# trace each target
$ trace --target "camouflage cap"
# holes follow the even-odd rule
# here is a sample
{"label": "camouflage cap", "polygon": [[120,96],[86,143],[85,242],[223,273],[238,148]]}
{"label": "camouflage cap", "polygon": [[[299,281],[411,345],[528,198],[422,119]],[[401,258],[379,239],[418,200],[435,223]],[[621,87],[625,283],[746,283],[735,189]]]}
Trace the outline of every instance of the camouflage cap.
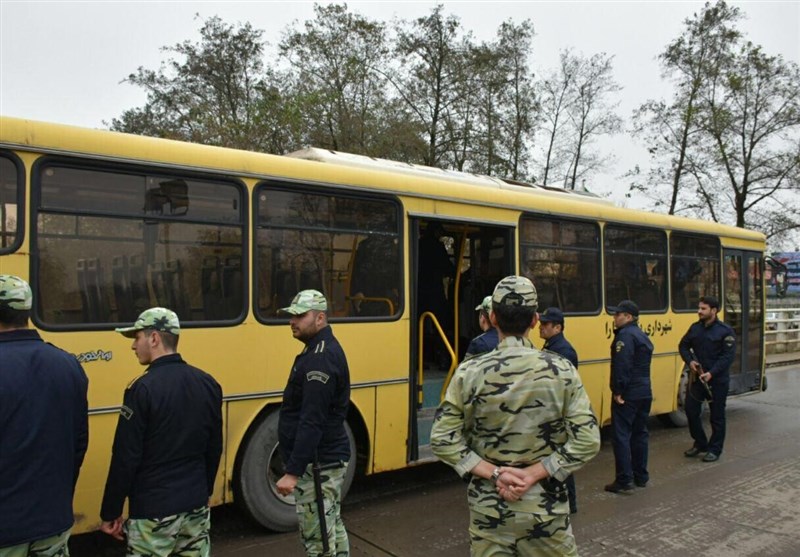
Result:
{"label": "camouflage cap", "polygon": [[32,292],[30,286],[25,280],[13,275],[0,275],[0,307],[7,307],[14,310],[29,310],[32,306]]}
{"label": "camouflage cap", "polygon": [[180,325],[178,317],[174,311],[161,307],[155,307],[146,310],[140,314],[133,326],[121,328],[116,328],[115,331],[120,333],[124,336],[134,338],[138,330],[155,330],[172,334],[176,336],[180,334]]}
{"label": "camouflage cap", "polygon": [[511,275],[501,280],[496,286],[492,296],[492,300],[493,304],[504,305],[514,305],[531,307],[535,309],[538,307],[538,298],[536,290],[532,282],[527,277]]}
{"label": "camouflage cap", "polygon": [[488,295],[482,300],[481,304],[475,307],[475,311],[483,311],[488,314],[491,310],[492,304],[492,296]]}
{"label": "camouflage cap", "polygon": [[292,301],[290,306],[281,309],[278,311],[289,313],[295,315],[301,315],[311,310],[323,311],[327,311],[327,301],[324,295],[316,290],[310,289],[299,292]]}

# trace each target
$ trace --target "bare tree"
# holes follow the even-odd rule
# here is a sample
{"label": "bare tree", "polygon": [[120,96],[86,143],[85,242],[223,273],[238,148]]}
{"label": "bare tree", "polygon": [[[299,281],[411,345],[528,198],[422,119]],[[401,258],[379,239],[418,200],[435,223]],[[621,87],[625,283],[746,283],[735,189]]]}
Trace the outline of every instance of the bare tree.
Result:
{"label": "bare tree", "polygon": [[620,101],[611,101],[607,98],[622,89],[613,78],[613,57],[602,52],[580,62],[574,81],[575,93],[574,100],[567,109],[573,128],[572,147],[572,159],[564,178],[565,189],[574,190],[578,179],[603,166],[608,161],[590,149],[591,144],[598,136],[618,133],[622,127],[622,120],[615,111]]}
{"label": "bare tree", "polygon": [[[702,141],[702,131],[698,123],[702,113],[702,94],[705,89],[713,89],[720,78],[720,68],[724,67],[731,55],[731,47],[741,35],[734,26],[742,17],[740,10],[723,2],[712,6],[707,4],[701,12],[685,20],[685,32],[669,44],[659,56],[664,78],[672,81],[675,91],[671,102],[649,100],[635,111],[633,133],[646,141],[652,162],[644,183],[634,183],[630,189],[648,196],[659,206],[665,206],[669,215],[681,209],[687,210],[697,200],[689,195],[682,195],[690,184],[702,189],[704,182],[697,177],[703,177],[702,169],[708,167],[707,154],[699,146]],[[666,195],[661,186],[670,183],[670,190]]]}

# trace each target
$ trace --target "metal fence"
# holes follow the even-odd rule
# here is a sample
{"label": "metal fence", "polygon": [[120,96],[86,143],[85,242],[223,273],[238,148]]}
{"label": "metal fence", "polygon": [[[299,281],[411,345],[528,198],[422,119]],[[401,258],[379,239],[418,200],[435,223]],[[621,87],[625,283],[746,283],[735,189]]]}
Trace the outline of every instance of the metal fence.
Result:
{"label": "metal fence", "polygon": [[766,337],[765,342],[767,354],[778,354],[800,352],[800,307],[788,308],[773,308],[767,308],[766,315]]}

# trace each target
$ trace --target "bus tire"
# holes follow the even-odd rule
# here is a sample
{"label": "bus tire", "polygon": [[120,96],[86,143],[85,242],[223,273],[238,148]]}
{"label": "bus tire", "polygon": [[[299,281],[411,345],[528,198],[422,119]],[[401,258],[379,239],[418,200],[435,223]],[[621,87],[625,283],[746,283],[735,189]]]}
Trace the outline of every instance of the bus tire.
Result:
{"label": "bus tire", "polygon": [[[278,450],[278,423],[279,413],[276,411],[269,414],[257,424],[248,439],[241,458],[239,471],[235,484],[235,500],[240,507],[259,524],[272,531],[285,532],[297,529],[297,518],[293,495],[283,496],[277,492],[276,483],[283,474],[283,461]],[[349,426],[345,421],[345,427],[350,444],[351,458],[345,477],[342,495],[343,499],[349,489],[356,471],[356,453],[354,436]]]}
{"label": "bus tire", "polygon": [[661,422],[668,427],[688,427],[688,420],[685,411],[685,399],[687,392],[689,377],[688,369],[684,369],[680,377],[676,405],[676,410],[668,413],[658,415]]}

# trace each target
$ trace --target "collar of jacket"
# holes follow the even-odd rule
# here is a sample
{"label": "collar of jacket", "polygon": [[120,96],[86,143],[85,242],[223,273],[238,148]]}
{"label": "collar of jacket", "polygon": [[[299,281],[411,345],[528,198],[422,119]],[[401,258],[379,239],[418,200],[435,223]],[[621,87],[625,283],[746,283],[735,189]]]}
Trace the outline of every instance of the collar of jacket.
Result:
{"label": "collar of jacket", "polygon": [[151,363],[147,369],[148,372],[153,370],[157,368],[176,363],[185,363],[180,354],[178,353],[172,353],[160,357]]}
{"label": "collar of jacket", "polygon": [[37,330],[26,328],[16,329],[3,332],[0,333],[0,342],[26,340],[36,340],[41,341],[42,339]]}

